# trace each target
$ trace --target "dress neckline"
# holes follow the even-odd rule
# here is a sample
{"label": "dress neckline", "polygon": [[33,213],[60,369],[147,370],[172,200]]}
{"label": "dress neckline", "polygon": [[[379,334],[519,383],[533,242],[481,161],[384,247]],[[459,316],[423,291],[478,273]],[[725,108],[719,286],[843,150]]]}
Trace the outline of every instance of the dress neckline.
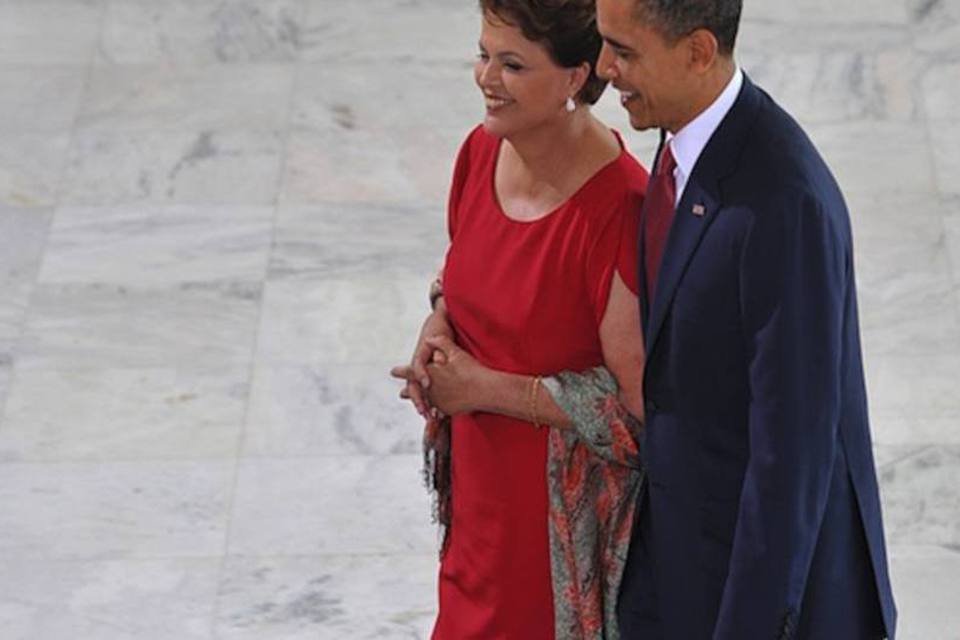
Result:
{"label": "dress neckline", "polygon": [[504,138],[498,138],[494,147],[493,164],[489,182],[491,197],[497,211],[501,217],[512,223],[519,225],[532,225],[548,219],[567,207],[573,200],[602,174],[620,162],[624,155],[628,152],[621,136],[615,129],[609,129],[614,135],[620,147],[620,153],[614,158],[600,167],[581,184],[568,198],[552,209],[534,218],[527,220],[520,220],[509,215],[502,206],[496,188],[496,172],[499,162],[501,148]]}

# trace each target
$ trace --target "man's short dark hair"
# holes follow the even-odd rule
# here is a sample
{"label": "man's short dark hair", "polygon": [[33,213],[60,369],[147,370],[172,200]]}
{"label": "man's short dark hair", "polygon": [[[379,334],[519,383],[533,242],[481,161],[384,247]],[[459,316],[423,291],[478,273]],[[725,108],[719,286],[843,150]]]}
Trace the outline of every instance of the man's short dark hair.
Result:
{"label": "man's short dark hair", "polygon": [[670,40],[674,41],[700,28],[710,31],[718,41],[720,53],[727,56],[733,52],[738,31],[742,8],[742,0],[635,0],[637,15],[642,19],[650,22]]}
{"label": "man's short dark hair", "polygon": [[519,28],[527,39],[544,45],[555,63],[565,68],[574,68],[585,62],[590,65],[590,74],[577,96],[578,101],[587,104],[595,104],[605,89],[607,83],[596,75],[596,65],[602,45],[602,39],[597,30],[595,0],[478,0],[483,12],[493,14],[503,22]]}

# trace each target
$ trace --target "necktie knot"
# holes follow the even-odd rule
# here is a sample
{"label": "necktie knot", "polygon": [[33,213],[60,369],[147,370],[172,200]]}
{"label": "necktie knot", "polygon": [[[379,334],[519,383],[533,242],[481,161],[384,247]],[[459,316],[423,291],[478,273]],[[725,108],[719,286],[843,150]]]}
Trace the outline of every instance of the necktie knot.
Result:
{"label": "necktie knot", "polygon": [[670,145],[665,143],[661,156],[659,164],[658,162],[657,173],[659,175],[667,175],[672,177],[673,172],[676,168],[676,162]]}

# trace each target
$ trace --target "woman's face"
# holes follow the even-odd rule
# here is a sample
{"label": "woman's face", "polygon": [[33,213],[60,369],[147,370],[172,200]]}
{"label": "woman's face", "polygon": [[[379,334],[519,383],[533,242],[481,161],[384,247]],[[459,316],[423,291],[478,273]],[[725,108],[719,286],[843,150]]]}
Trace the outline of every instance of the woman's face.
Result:
{"label": "woman's face", "polygon": [[576,82],[576,70],[560,67],[553,61],[544,45],[528,40],[517,27],[505,23],[495,15],[486,13],[483,20],[479,45],[480,50],[475,67],[475,81],[483,93],[486,107],[484,125],[488,132],[497,137],[505,137],[532,129],[565,115],[564,106],[568,97],[573,96],[580,87]]}

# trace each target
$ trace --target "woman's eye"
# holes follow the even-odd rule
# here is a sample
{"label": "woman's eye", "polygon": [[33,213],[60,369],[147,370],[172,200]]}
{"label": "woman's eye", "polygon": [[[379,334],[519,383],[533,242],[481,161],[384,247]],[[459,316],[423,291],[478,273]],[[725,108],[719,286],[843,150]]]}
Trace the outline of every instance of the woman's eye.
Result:
{"label": "woman's eye", "polygon": [[522,65],[516,63],[510,62],[504,63],[504,65],[507,69],[508,69],[512,71],[519,71],[523,69]]}

